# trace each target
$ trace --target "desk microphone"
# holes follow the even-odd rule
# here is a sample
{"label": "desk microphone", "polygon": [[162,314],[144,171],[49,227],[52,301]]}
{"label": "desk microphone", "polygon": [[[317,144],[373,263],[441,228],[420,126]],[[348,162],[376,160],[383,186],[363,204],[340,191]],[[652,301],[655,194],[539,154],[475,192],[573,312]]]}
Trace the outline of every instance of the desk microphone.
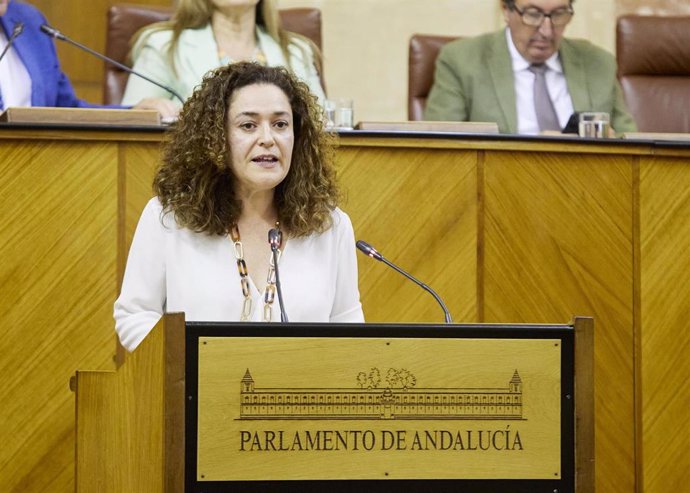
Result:
{"label": "desk microphone", "polygon": [[282,234],[277,228],[271,228],[268,233],[268,239],[272,252],[273,265],[276,279],[276,287],[279,301],[281,317],[281,322],[288,322],[288,317],[284,306],[282,294],[282,288],[280,280],[278,263],[278,250],[282,242]]}
{"label": "desk microphone", "polygon": [[13,44],[15,40],[23,31],[24,27],[24,23],[18,21],[14,27],[11,35],[5,47],[0,55],[0,61],[2,60],[9,49]]}
{"label": "desk microphone", "polygon": [[129,67],[91,49],[71,39],[57,30],[45,24],[40,26],[40,30],[46,34],[56,39],[67,42],[94,56],[123,70],[129,73],[137,76],[165,90],[175,97],[184,105],[184,99],[175,91],[171,88],[160,83],[136,71]]}
{"label": "desk microphone", "polygon": [[418,285],[423,289],[431,294],[436,300],[444,311],[445,319],[445,323],[450,324],[452,323],[452,319],[450,313],[441,299],[433,289],[415,278],[382,256],[377,250],[364,241],[360,240],[356,242],[356,247],[362,252],[368,256],[376,260],[381,261],[401,274]]}

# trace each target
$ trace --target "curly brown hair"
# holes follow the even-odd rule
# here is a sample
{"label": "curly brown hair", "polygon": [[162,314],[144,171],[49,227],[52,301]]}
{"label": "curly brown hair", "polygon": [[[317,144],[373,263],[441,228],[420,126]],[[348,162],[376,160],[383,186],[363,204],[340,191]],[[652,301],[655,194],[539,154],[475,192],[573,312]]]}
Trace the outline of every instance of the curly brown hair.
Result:
{"label": "curly brown hair", "polygon": [[298,237],[324,231],[331,226],[331,212],[337,205],[339,196],[334,167],[334,136],[324,130],[322,109],[307,85],[283,67],[266,67],[250,62],[240,62],[219,68],[208,73],[201,84],[183,106],[179,119],[170,133],[164,145],[162,162],[154,179],[153,189],[163,205],[164,214],[172,212],[178,225],[195,231],[216,235],[226,235],[242,214],[242,204],[235,194],[235,178],[231,168],[227,126],[228,112],[233,93],[240,88],[255,84],[272,84],[281,89],[289,100],[293,114],[294,143],[291,166],[286,177],[276,188],[274,197],[281,226],[290,236]]}

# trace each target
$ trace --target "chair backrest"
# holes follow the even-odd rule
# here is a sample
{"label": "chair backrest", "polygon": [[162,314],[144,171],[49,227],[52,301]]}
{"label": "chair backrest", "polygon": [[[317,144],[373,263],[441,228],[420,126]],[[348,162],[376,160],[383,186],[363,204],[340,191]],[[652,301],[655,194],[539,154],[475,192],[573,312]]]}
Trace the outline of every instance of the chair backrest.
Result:
{"label": "chair backrest", "polygon": [[616,33],[616,43],[618,74],[626,102],[641,132],[690,132],[690,17],[629,16],[618,18]]}
{"label": "chair backrest", "polygon": [[[130,42],[133,35],[144,26],[157,22],[170,19],[174,9],[170,7],[166,7],[131,4],[115,4],[108,9],[107,20],[106,55],[123,64],[128,65],[127,56],[131,48]],[[322,45],[321,28],[321,11],[316,8],[293,8],[279,11],[282,28],[286,30],[300,34],[310,39],[320,50]],[[105,64],[103,93],[104,104],[119,104],[122,98],[129,74],[125,71],[109,64]],[[322,85],[325,89],[322,67],[320,73]]]}
{"label": "chair backrest", "polygon": [[427,98],[433,84],[435,65],[436,60],[441,49],[445,44],[459,38],[451,36],[415,34],[410,38],[409,49],[408,82],[408,119],[414,121],[423,120],[423,116]]}

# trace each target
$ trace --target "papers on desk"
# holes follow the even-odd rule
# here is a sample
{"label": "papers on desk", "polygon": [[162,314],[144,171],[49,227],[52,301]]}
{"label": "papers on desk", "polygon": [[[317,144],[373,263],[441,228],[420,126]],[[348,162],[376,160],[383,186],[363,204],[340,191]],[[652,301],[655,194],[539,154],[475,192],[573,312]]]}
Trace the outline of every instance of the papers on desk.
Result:
{"label": "papers on desk", "polygon": [[161,126],[161,119],[159,113],[154,110],[110,109],[35,107],[10,107],[0,114],[0,122],[17,123],[52,124],[96,124],[126,126]]}
{"label": "papers on desk", "polygon": [[459,122],[437,121],[402,121],[398,122],[360,122],[355,126],[355,130],[388,131],[425,132],[471,133],[476,134],[498,134],[498,127],[496,123],[490,122]]}
{"label": "papers on desk", "polygon": [[667,141],[690,141],[690,133],[664,133],[642,132],[627,132],[622,134],[624,139],[637,140]]}

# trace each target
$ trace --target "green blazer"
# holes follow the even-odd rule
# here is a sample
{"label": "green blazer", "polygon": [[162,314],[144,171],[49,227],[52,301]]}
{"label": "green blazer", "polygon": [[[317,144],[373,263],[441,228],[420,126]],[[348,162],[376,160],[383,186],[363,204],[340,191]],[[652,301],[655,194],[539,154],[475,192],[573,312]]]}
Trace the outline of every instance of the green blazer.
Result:
{"label": "green blazer", "polygon": [[[428,98],[425,113],[425,120],[496,122],[501,133],[517,133],[516,103],[512,65],[504,30],[472,38],[456,40],[445,45],[437,58],[434,82]],[[636,126],[626,107],[616,75],[616,63],[612,55],[586,41],[563,39],[559,51],[568,89],[575,111],[601,111],[610,113],[613,128],[618,132],[636,131]]]}

